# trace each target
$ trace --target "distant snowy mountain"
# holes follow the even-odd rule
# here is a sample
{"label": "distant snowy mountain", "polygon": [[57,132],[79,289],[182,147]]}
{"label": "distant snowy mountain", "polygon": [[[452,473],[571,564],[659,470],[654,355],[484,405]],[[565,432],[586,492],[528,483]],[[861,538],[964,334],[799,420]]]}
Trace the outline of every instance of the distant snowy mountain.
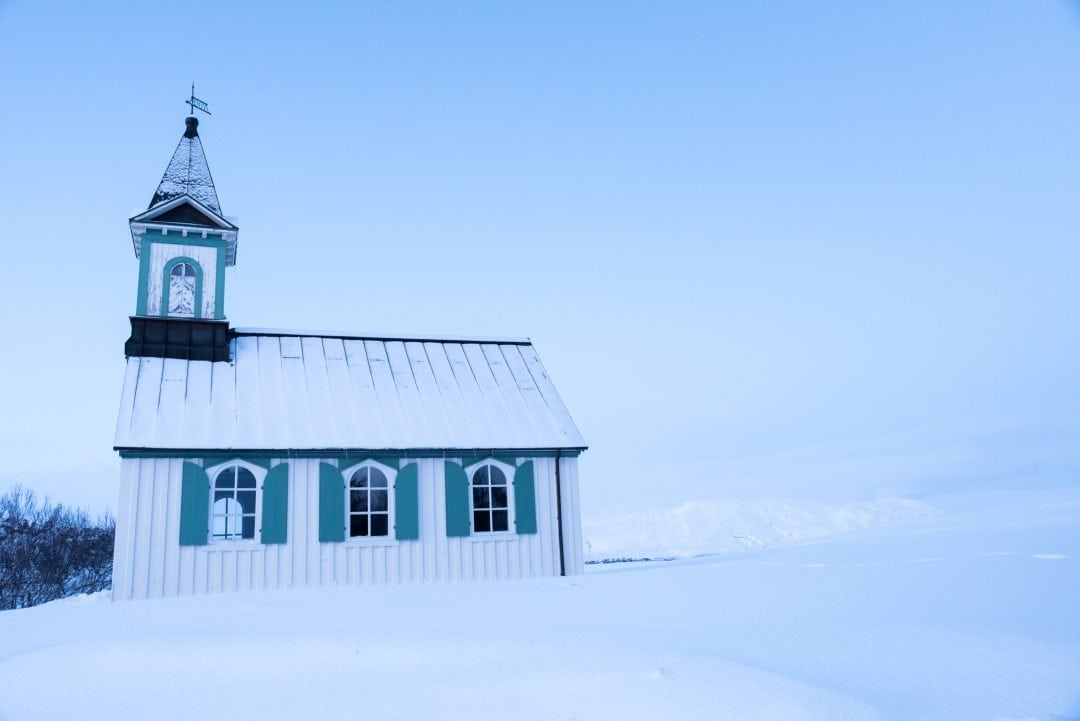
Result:
{"label": "distant snowy mountain", "polygon": [[821,538],[898,520],[936,514],[936,510],[924,503],[905,499],[885,499],[869,502],[833,505],[805,501],[775,500],[728,501],[690,501],[674,509],[649,511],[585,526],[585,556],[587,562],[647,559],[681,558],[711,554],[728,554]]}

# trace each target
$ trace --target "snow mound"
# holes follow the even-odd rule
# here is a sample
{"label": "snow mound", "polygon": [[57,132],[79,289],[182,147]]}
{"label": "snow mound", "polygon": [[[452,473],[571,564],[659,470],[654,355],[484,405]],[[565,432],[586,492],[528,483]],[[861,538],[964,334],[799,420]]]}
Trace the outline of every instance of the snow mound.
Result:
{"label": "snow mound", "polygon": [[715,554],[729,554],[818,539],[880,524],[937,514],[935,509],[923,503],[907,499],[888,499],[840,505],[831,505],[806,501],[766,500],[741,501],[689,501],[674,509],[649,511],[589,525],[585,530],[585,556],[587,562],[609,562],[619,560],[670,559]]}

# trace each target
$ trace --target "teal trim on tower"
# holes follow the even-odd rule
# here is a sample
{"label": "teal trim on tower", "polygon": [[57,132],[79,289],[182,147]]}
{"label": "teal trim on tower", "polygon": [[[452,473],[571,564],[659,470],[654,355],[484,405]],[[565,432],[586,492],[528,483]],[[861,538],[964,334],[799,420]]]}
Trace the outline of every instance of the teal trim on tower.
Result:
{"label": "teal trim on tower", "polygon": [[202,230],[196,229],[190,231],[186,237],[179,231],[175,229],[171,232],[166,234],[164,228],[160,233],[160,238],[156,236],[153,240],[157,242],[170,243],[176,245],[185,245],[197,247],[202,247],[225,248],[226,242],[222,237],[209,237],[210,233],[220,233],[223,231],[215,230],[208,230],[208,238],[201,238]]}
{"label": "teal trim on tower", "polygon": [[201,264],[196,260],[187,256],[178,256],[171,259],[165,264],[163,272],[161,309],[159,314],[163,317],[168,317],[169,290],[170,286],[170,275],[173,268],[183,262],[193,266],[196,275],[194,295],[194,318],[202,319],[202,308],[203,270]]}
{"label": "teal trim on tower", "polygon": [[223,240],[221,246],[218,250],[216,258],[215,294],[214,305],[214,318],[218,320],[224,319],[225,270],[226,264],[226,251]]}
{"label": "teal trim on tower", "polygon": [[150,248],[151,244],[148,238],[144,235],[140,240],[140,261],[136,315],[146,316],[147,312],[148,288],[150,261]]}

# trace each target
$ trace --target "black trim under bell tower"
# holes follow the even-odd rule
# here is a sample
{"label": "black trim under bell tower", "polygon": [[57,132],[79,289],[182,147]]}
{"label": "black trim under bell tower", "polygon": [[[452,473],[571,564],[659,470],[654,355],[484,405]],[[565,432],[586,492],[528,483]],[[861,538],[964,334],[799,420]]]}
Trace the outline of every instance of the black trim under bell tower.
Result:
{"label": "black trim under bell tower", "polygon": [[152,357],[212,361],[230,361],[229,342],[231,334],[228,321],[166,317],[131,316],[131,335],[125,344],[125,356],[130,357]]}

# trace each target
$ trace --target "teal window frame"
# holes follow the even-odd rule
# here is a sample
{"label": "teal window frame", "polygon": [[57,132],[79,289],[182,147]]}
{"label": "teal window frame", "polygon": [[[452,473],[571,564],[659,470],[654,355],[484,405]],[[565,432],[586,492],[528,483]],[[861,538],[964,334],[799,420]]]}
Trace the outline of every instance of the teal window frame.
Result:
{"label": "teal window frame", "polygon": [[178,256],[169,260],[164,267],[162,285],[162,295],[160,313],[160,317],[168,317],[170,281],[172,269],[183,262],[192,266],[195,271],[194,312],[193,318],[202,319],[203,268],[199,262],[189,256]]}

